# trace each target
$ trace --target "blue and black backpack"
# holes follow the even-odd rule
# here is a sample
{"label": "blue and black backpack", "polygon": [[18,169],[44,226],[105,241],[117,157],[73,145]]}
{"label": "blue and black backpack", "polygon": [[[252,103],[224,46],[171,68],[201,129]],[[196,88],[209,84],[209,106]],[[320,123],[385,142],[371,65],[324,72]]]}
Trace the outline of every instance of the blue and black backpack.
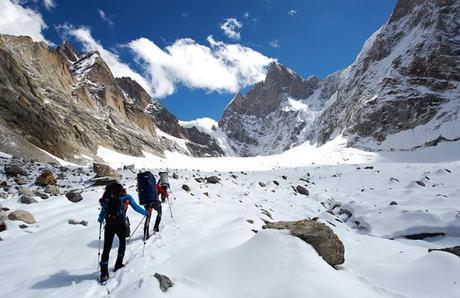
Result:
{"label": "blue and black backpack", "polygon": [[125,194],[126,192],[122,185],[118,183],[112,183],[106,186],[105,191],[102,198],[102,206],[105,212],[105,217],[106,221],[121,220],[125,218],[126,214],[126,209],[125,205],[123,201],[119,199],[120,196]]}
{"label": "blue and black backpack", "polygon": [[156,181],[155,176],[149,171],[145,171],[147,172],[138,173],[137,176],[137,184],[139,199],[139,203],[142,205],[146,205],[154,202],[157,198],[156,185]]}

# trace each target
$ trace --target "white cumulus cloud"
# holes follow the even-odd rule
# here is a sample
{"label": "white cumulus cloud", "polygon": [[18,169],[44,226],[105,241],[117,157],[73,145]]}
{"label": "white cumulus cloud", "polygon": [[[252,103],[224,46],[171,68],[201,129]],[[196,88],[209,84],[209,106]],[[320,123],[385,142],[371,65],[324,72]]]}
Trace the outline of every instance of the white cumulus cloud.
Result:
{"label": "white cumulus cloud", "polygon": [[209,46],[201,45],[191,39],[180,39],[164,49],[159,48],[155,43],[145,38],[140,38],[129,43],[128,47],[133,51],[148,77],[155,97],[162,97],[172,94],[175,90],[177,84],[182,84],[190,88],[201,88],[209,91],[228,92],[237,92],[241,88],[263,80],[266,72],[266,66],[274,60],[250,48],[237,44],[228,44],[214,40],[212,36],[208,37]]}
{"label": "white cumulus cloud", "polygon": [[52,43],[46,40],[42,31],[46,29],[47,26],[40,13],[29,8],[25,8],[15,1],[5,0],[0,0],[0,33],[3,33],[13,35],[23,35],[30,36],[35,41],[44,41],[51,45]]}
{"label": "white cumulus cloud", "polygon": [[242,23],[240,22],[235,18],[228,18],[226,19],[225,19],[223,24],[220,27],[223,31],[226,36],[230,38],[235,40],[239,40],[241,37],[239,30],[243,27]]}
{"label": "white cumulus cloud", "polygon": [[122,62],[120,58],[117,54],[110,51],[106,49],[102,46],[100,42],[94,39],[89,28],[87,27],[75,27],[71,25],[61,25],[57,27],[65,36],[75,38],[83,47],[85,51],[98,51],[101,56],[107,64],[115,77],[130,77],[138,83],[148,92],[152,94],[151,84],[138,73],[131,69],[129,65]]}

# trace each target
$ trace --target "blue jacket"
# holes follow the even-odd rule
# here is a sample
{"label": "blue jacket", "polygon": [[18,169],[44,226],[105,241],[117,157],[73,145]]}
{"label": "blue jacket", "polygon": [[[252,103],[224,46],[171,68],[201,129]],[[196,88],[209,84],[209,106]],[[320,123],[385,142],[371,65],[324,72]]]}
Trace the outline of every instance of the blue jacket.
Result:
{"label": "blue jacket", "polygon": [[[135,201],[131,195],[127,194],[117,197],[123,204],[127,199],[130,206],[137,212],[145,216],[149,215],[148,214],[146,210],[138,205]],[[102,208],[99,215],[98,220],[99,223],[103,223],[105,218],[105,212],[104,208]]]}

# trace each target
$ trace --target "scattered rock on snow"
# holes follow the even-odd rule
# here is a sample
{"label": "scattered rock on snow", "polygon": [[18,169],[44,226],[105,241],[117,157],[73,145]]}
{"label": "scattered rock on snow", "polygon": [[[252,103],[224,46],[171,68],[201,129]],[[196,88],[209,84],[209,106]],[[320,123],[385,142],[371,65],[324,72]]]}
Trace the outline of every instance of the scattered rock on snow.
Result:
{"label": "scattered rock on snow", "polygon": [[188,185],[184,184],[182,185],[182,189],[186,191],[186,192],[190,192],[190,187]]}
{"label": "scattered rock on snow", "polygon": [[260,185],[258,186],[265,187],[266,187],[266,184],[262,182],[257,183]]}
{"label": "scattered rock on snow", "polygon": [[209,176],[211,177],[206,177],[206,182],[211,184],[215,184],[219,183],[221,179],[219,177],[215,176]]}
{"label": "scattered rock on snow", "polygon": [[26,223],[31,224],[36,223],[36,221],[32,214],[26,211],[22,210],[16,210],[8,214],[8,218],[9,220],[18,221],[22,221]]}
{"label": "scattered rock on snow", "polygon": [[247,222],[251,224],[254,224],[254,220],[250,219],[247,219]]}
{"label": "scattered rock on snow", "polygon": [[275,180],[273,180],[273,184],[276,184],[274,185],[279,186],[279,182]]}
{"label": "scattered rock on snow", "polygon": [[344,263],[344,252],[345,250],[343,244],[336,234],[329,227],[322,223],[307,219],[297,221],[288,221],[270,222],[266,221],[266,224],[262,227],[265,229],[286,229],[290,231],[292,235],[297,237],[310,244],[326,262],[332,266],[338,265]]}
{"label": "scattered rock on snow", "polygon": [[179,177],[177,173],[173,172],[172,177],[172,178],[177,180],[178,178],[179,180]]}
{"label": "scattered rock on snow", "polygon": [[160,273],[155,273],[154,276],[159,282],[160,284],[160,288],[162,292],[167,292],[168,289],[174,286],[174,284],[172,280],[168,277],[166,275],[158,274]]}
{"label": "scattered rock on snow", "polygon": [[83,191],[80,189],[75,189],[66,193],[66,196],[68,200],[74,203],[80,202],[83,198],[81,194]]}
{"label": "scattered rock on snow", "polygon": [[399,204],[395,201],[391,201],[389,205],[391,206],[393,205],[397,205]]}
{"label": "scattered rock on snow", "polygon": [[441,232],[431,232],[429,233],[420,233],[407,235],[403,235],[404,238],[412,240],[422,240],[426,238],[433,237],[441,236],[445,236],[445,233]]}
{"label": "scattered rock on snow", "polygon": [[205,181],[207,180],[201,177],[196,177],[198,178],[194,178],[196,182],[201,183],[207,182]]}
{"label": "scattered rock on snow", "polygon": [[40,190],[36,190],[35,189],[34,194],[42,199],[44,199],[44,200],[49,198],[49,195]]}
{"label": "scattered rock on snow", "polygon": [[460,257],[460,246],[454,246],[456,247],[451,247],[439,249],[428,249],[428,252],[437,251],[441,251],[451,253],[459,257]]}
{"label": "scattered rock on snow", "polygon": [[18,201],[19,203],[28,204],[38,203],[39,202],[30,196],[26,195],[22,195],[19,199]]}
{"label": "scattered rock on snow", "polygon": [[417,184],[423,187],[425,187],[425,183],[419,180],[414,182],[418,183]]}
{"label": "scattered rock on snow", "polygon": [[399,183],[400,182],[397,178],[391,177],[390,180],[390,182],[398,182]]}
{"label": "scattered rock on snow", "polygon": [[6,213],[2,211],[0,211],[0,232],[1,232],[7,229],[6,223],[5,222],[7,218]]}
{"label": "scattered rock on snow", "polygon": [[15,181],[17,185],[26,185],[28,182],[26,178],[22,177],[18,177],[13,180]]}
{"label": "scattered rock on snow", "polygon": [[296,187],[296,191],[301,194],[308,196],[309,194],[309,193],[308,189],[307,189],[304,187],[300,185],[297,185]]}
{"label": "scattered rock on snow", "polygon": [[84,220],[79,221],[74,219],[70,219],[69,221],[68,219],[68,223],[72,225],[80,225],[87,226],[88,224],[88,222]]}
{"label": "scattered rock on snow", "polygon": [[45,188],[45,193],[47,193],[53,196],[59,195],[60,192],[58,187],[55,185],[47,185]]}
{"label": "scattered rock on snow", "polygon": [[47,169],[46,168],[36,179],[35,184],[40,185],[38,186],[55,185],[57,181],[53,174],[51,170]]}
{"label": "scattered rock on snow", "polygon": [[118,178],[122,176],[117,172],[108,165],[99,163],[93,163],[93,170],[95,173],[97,178],[98,177],[116,177]]}
{"label": "scattered rock on snow", "polygon": [[5,165],[4,170],[5,174],[9,176],[20,176],[18,175],[24,176],[28,176],[29,174],[29,172],[21,167],[17,165],[13,164],[8,164],[10,165]]}
{"label": "scattered rock on snow", "polygon": [[34,195],[33,191],[28,188],[21,186],[20,188],[19,186],[18,193],[21,195],[34,196]]}
{"label": "scattered rock on snow", "polygon": [[283,174],[282,179],[286,180],[287,178],[288,177],[284,175]]}

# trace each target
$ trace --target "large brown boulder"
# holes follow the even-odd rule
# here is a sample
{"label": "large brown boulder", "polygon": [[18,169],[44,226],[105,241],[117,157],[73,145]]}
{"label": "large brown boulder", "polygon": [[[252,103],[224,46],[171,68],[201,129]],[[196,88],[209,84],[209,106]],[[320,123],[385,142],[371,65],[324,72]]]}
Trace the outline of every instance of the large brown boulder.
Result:
{"label": "large brown boulder", "polygon": [[93,170],[95,173],[97,178],[98,177],[120,177],[121,175],[116,171],[109,166],[109,165],[97,163],[93,163]]}
{"label": "large brown boulder", "polygon": [[51,185],[55,185],[57,181],[53,174],[51,170],[46,169],[46,170],[43,171],[40,176],[37,177],[35,182],[37,185],[44,186]]}
{"label": "large brown boulder", "polygon": [[31,224],[36,223],[36,221],[33,215],[30,213],[26,211],[22,210],[15,210],[8,215],[8,219],[15,221],[17,220],[22,221],[26,223]]}
{"label": "large brown boulder", "polygon": [[310,244],[325,261],[332,266],[339,265],[344,263],[344,245],[335,233],[329,227],[322,223],[313,220],[305,219],[298,221],[290,221],[268,222],[262,227],[265,229],[277,229],[279,230],[286,229],[290,231],[292,235],[297,237]]}

